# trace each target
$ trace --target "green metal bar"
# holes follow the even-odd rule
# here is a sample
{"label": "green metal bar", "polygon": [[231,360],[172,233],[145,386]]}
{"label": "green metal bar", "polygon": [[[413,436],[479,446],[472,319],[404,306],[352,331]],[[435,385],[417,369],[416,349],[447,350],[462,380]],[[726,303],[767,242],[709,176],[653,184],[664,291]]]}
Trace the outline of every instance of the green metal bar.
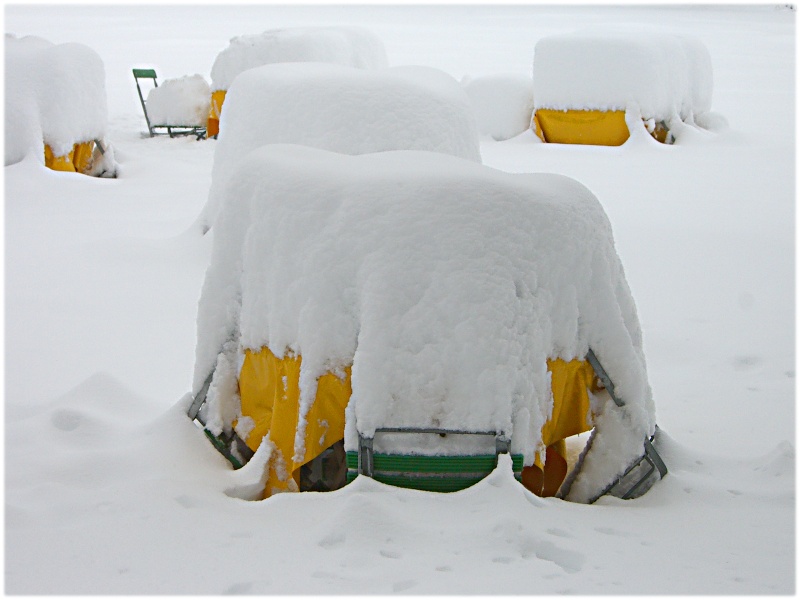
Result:
{"label": "green metal bar", "polygon": [[[382,454],[377,453],[373,455],[375,471],[390,471],[430,473],[489,472],[497,466],[497,455],[464,455],[442,456]],[[358,469],[358,453],[350,450],[347,454],[347,468]],[[521,472],[523,465],[523,455],[517,454],[512,456],[513,471]]]}
{"label": "green metal bar", "polygon": [[154,79],[157,77],[154,69],[137,69],[132,69],[134,77],[139,78],[150,78]]}

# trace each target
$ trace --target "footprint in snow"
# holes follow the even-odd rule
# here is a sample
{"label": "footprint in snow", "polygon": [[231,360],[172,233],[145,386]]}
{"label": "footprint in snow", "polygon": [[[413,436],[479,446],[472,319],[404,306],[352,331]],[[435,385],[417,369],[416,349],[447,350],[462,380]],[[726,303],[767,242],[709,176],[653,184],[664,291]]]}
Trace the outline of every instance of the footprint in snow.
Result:
{"label": "footprint in snow", "polygon": [[435,567],[437,568],[434,569],[439,572],[452,572],[453,568],[449,565],[443,565]]}
{"label": "footprint in snow", "polygon": [[392,591],[396,593],[398,592],[402,592],[411,588],[417,585],[417,582],[414,580],[403,580],[405,581],[395,582],[392,586]]}
{"label": "footprint in snow", "polygon": [[346,535],[342,532],[333,532],[322,539],[318,543],[319,546],[327,550],[335,548],[343,544],[346,540]]}
{"label": "footprint in snow", "polygon": [[223,595],[233,595],[248,594],[252,588],[254,582],[241,582],[232,585],[223,592]]}
{"label": "footprint in snow", "polygon": [[196,504],[194,500],[190,496],[186,495],[181,495],[174,498],[177,503],[183,507],[188,509],[193,508]]}
{"label": "footprint in snow", "polygon": [[51,422],[54,427],[62,431],[69,432],[76,430],[80,426],[84,419],[84,415],[78,411],[67,409],[61,409],[56,411],[55,411],[51,417]]}
{"label": "footprint in snow", "polygon": [[742,355],[733,357],[732,363],[735,370],[740,371],[750,370],[756,368],[761,365],[762,361],[761,357],[752,355]]}
{"label": "footprint in snow", "polygon": [[596,527],[595,531],[606,535],[622,537],[634,537],[634,535],[628,532],[626,532],[609,527]]}
{"label": "footprint in snow", "polygon": [[562,529],[558,528],[551,528],[546,530],[546,534],[547,533],[554,536],[565,538],[573,538],[574,536],[568,532]]}
{"label": "footprint in snow", "polygon": [[535,558],[541,560],[552,562],[569,574],[578,572],[582,569],[586,559],[583,554],[561,548],[548,541],[530,540],[523,546],[521,555],[523,559]]}

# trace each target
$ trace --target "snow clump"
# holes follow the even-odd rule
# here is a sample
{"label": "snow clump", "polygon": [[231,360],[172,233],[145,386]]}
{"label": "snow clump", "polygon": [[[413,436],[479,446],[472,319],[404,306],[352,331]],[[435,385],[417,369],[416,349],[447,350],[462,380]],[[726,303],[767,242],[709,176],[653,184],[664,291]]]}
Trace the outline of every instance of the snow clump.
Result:
{"label": "snow clump", "polygon": [[[509,174],[463,159],[433,152],[397,151],[350,156],[302,146],[270,144],[241,157],[226,186],[198,311],[198,334],[193,390],[196,394],[231,340],[237,341],[240,365],[243,350],[267,347],[279,358],[290,352],[302,356],[300,380],[301,416],[314,402],[317,377],[352,364],[352,396],[347,412],[345,447],[356,449],[356,430],[369,437],[381,426],[494,430],[512,434],[512,451],[524,454],[527,465],[541,448],[541,429],[553,410],[547,358],[582,359],[592,347],[627,404],[621,409],[608,399],[594,420],[600,439],[606,426],[614,434],[622,424],[629,435],[611,436],[598,447],[604,460],[588,461],[575,487],[584,501],[619,474],[619,468],[642,455],[644,438],[655,430],[654,408],[645,365],[639,321],[605,212],[593,194],[574,180],[556,174]],[[208,403],[238,403],[235,395],[209,394]]]}
{"label": "snow clump", "polygon": [[211,69],[211,90],[229,90],[236,76],[249,69],[270,63],[299,62],[324,62],[364,69],[382,68],[387,66],[387,57],[382,41],[368,30],[356,27],[302,27],[269,30],[264,33],[238,36],[231,39],[229,45],[217,57]]}
{"label": "snow clump", "polygon": [[643,118],[668,122],[676,118],[692,124],[695,117],[710,111],[713,87],[713,73],[710,55],[704,44],[696,38],[657,31],[626,30],[622,27],[603,30],[588,30],[542,38],[535,46],[533,71],[535,109],[624,111],[634,103],[638,104]]}
{"label": "snow clump", "polygon": [[6,33],[5,40],[5,165],[22,161],[31,151],[37,155],[40,162],[44,162],[43,144],[49,145],[55,156],[66,156],[73,148],[74,144],[104,138],[107,125],[107,113],[104,64],[101,58],[87,46],[77,43],[53,44],[46,40],[32,36],[18,37]]}
{"label": "snow clump", "polygon": [[473,78],[464,78],[462,84],[470,99],[475,113],[480,133],[489,136],[498,141],[510,139],[530,128],[533,108],[533,81],[530,77],[507,74],[498,74]]}
{"label": "snow clump", "polygon": [[221,197],[227,194],[229,172],[236,169],[246,153],[267,143],[292,143],[353,155],[392,150],[426,150],[453,155],[480,163],[480,142],[474,115],[468,97],[456,80],[442,71],[426,67],[396,67],[371,71],[336,65],[317,63],[293,63],[261,66],[241,74],[227,93],[215,155],[208,203],[201,217],[204,229],[213,225]]}
{"label": "snow clump", "polygon": [[173,79],[167,79],[159,86],[152,89],[147,96],[146,107],[152,125],[181,125],[204,126],[209,112],[211,92],[209,85],[202,75],[197,74]]}

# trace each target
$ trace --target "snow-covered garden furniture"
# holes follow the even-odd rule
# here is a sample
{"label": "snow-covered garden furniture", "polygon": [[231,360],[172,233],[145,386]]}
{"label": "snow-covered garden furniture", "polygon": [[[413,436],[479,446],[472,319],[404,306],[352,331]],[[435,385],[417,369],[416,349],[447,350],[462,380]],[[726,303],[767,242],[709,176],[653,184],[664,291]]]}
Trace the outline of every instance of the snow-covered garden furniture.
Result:
{"label": "snow-covered garden furniture", "polygon": [[373,69],[387,67],[387,61],[385,49],[381,40],[369,31],[358,27],[303,27],[269,30],[260,34],[238,36],[231,39],[229,44],[216,58],[211,70],[211,98],[207,124],[208,137],[216,136],[219,132],[219,120],[227,92],[237,75],[251,68],[274,63],[320,62],[337,64],[362,69]]}
{"label": "snow-covered garden furniture", "polygon": [[710,110],[713,85],[713,76],[710,56],[705,46],[698,39],[655,31],[606,30],[602,31],[585,31],[542,38],[536,45],[533,68],[534,102],[534,131],[545,142],[620,146],[629,138],[631,127],[639,127],[639,121],[655,139],[668,143],[672,141],[671,131],[684,122],[690,124]]}
{"label": "snow-covered garden furniture", "polygon": [[[568,481],[568,499],[588,503],[606,490],[631,465],[639,463],[656,428],[636,310],[615,248],[610,224],[599,202],[584,186],[564,176],[547,174],[508,174],[465,159],[434,152],[392,151],[351,156],[298,145],[268,144],[241,156],[226,182],[198,312],[198,337],[190,417],[202,423],[209,436],[237,466],[256,454],[267,472],[264,495],[305,489],[303,472],[348,451],[353,469],[379,478],[377,455],[418,456],[427,466],[441,457],[488,456],[492,468],[497,452],[515,455],[520,479],[539,494],[561,483],[564,438],[594,427],[593,441]],[[613,383],[618,404],[597,382],[589,357],[598,357]],[[383,429],[417,429],[399,435]]]}
{"label": "snow-covered garden furniture", "polygon": [[105,139],[107,124],[107,114],[104,65],[100,57],[84,44],[72,43],[55,45],[46,40],[32,36],[18,37],[6,33],[5,41],[5,165],[21,162],[31,151],[43,156],[45,165],[54,170],[110,177],[116,174],[116,165],[111,147]]}
{"label": "snow-covered garden furniture", "polygon": [[511,74],[495,74],[478,77],[467,77],[461,82],[473,106],[480,133],[489,136],[498,141],[507,140],[528,130],[531,124],[533,105],[533,83],[531,77]]}
{"label": "snow-covered garden furniture", "polygon": [[[197,75],[165,80],[160,88],[158,84],[156,71],[152,69],[136,69],[132,70],[141,104],[146,121],[150,137],[158,136],[160,130],[165,130],[170,137],[185,135],[194,135],[199,139],[204,138],[206,133],[206,119],[210,106],[210,87],[201,75]],[[140,80],[150,80],[152,86],[145,100],[140,84]]]}
{"label": "snow-covered garden furniture", "polygon": [[202,217],[204,230],[212,225],[220,203],[229,188],[228,178],[248,152],[267,143],[293,143],[348,154],[361,154],[391,150],[424,150],[452,155],[480,163],[480,142],[475,119],[468,97],[456,80],[444,72],[428,67],[398,67],[368,70],[339,65],[318,63],[284,63],[267,65],[251,69],[239,75],[228,92],[223,120],[224,129],[220,135],[215,152],[209,198]]}

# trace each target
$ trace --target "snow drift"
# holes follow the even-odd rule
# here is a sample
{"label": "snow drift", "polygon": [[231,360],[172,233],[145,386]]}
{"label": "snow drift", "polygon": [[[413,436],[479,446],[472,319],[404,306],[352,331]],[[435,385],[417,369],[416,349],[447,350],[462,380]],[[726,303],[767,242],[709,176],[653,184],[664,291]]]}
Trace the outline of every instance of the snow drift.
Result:
{"label": "snow drift", "polygon": [[499,141],[509,139],[525,131],[530,127],[533,108],[533,83],[530,77],[507,74],[492,75],[465,79],[462,84],[469,97],[475,113],[480,133]]}
{"label": "snow drift", "polygon": [[222,196],[227,194],[229,172],[236,171],[245,153],[268,143],[292,143],[348,154],[361,154],[391,150],[425,150],[449,154],[480,163],[480,143],[475,120],[468,97],[456,81],[444,72],[428,67],[398,67],[370,71],[343,66],[317,63],[267,65],[249,70],[238,77],[227,94],[215,156],[209,199],[201,220],[205,229],[213,223]]}
{"label": "snow drift", "polygon": [[188,125],[201,126],[205,125],[209,110],[211,90],[209,85],[202,75],[195,75],[166,80],[159,86],[154,88],[149,92],[146,102],[148,114],[153,125]]}
{"label": "snow drift", "polygon": [[512,432],[512,449],[532,464],[552,403],[546,360],[583,358],[591,346],[609,372],[627,406],[623,410],[608,402],[596,411],[596,429],[609,432],[572,487],[574,499],[586,499],[642,454],[642,441],[654,428],[654,410],[635,307],[614,244],[609,221],[595,197],[578,182],[556,174],[507,174],[469,161],[437,153],[404,151],[348,156],[300,146],[266,145],[243,157],[225,186],[211,257],[199,304],[194,395],[216,365],[225,365],[208,394],[208,408],[229,424],[237,413],[236,385],[219,384],[242,364],[242,350],[268,347],[276,356],[301,355],[300,410],[302,416],[315,398],[317,377],[352,365],[352,396],[347,411],[345,446],[356,447],[356,429],[368,437],[382,425]]}
{"label": "snow drift", "polygon": [[297,62],[326,62],[365,69],[381,68],[387,66],[386,54],[382,41],[368,30],[356,27],[337,27],[331,26],[273,29],[260,34],[244,35],[232,38],[228,46],[217,56],[211,70],[211,90],[225,90],[229,89],[237,75],[251,68],[272,63]]}
{"label": "snow drift", "polygon": [[32,151],[42,163],[44,144],[50,145],[55,156],[68,155],[74,144],[104,138],[106,133],[107,113],[104,64],[98,55],[84,44],[72,43],[55,45],[44,39],[31,36],[18,38],[6,33],[5,40],[5,165],[13,164],[22,160]]}
{"label": "snow drift", "polygon": [[710,111],[713,88],[713,73],[710,55],[705,45],[696,38],[653,30],[629,30],[622,27],[600,30],[587,30],[542,38],[535,46],[533,69],[535,109],[623,111],[636,102],[644,118],[665,121],[675,118],[691,123],[694,116]]}

